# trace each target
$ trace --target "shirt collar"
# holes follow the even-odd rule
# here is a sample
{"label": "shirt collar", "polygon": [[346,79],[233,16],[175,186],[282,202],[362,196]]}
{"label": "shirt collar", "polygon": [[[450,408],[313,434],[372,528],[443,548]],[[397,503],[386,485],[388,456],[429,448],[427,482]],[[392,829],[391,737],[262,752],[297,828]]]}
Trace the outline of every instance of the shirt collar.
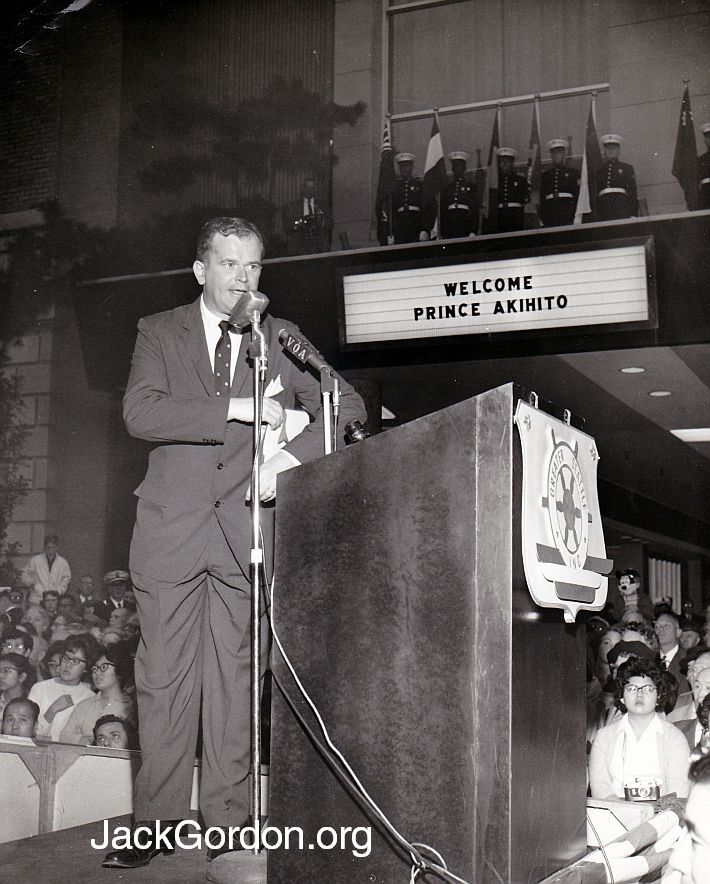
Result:
{"label": "shirt collar", "polygon": [[219,316],[211,312],[207,307],[204,300],[204,293],[200,297],[200,310],[202,318],[204,324],[212,326],[216,329],[219,329],[219,323],[224,319],[229,318],[225,316]]}
{"label": "shirt collar", "polygon": [[[653,718],[646,731],[644,731],[644,736],[649,732],[655,732],[661,734],[663,731],[663,723],[658,713],[655,713]],[[621,727],[627,734],[632,735],[636,738],[630,723],[628,713],[623,715]]]}
{"label": "shirt collar", "polygon": [[670,662],[674,659],[678,652],[681,647],[677,644],[667,652],[662,652],[662,657],[664,661]]}

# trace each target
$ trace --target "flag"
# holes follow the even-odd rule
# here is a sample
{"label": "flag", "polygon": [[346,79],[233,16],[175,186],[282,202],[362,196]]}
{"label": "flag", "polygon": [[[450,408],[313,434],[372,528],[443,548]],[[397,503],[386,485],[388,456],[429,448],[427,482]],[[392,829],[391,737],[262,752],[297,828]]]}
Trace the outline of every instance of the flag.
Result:
{"label": "flag", "polygon": [[690,212],[697,209],[698,184],[696,139],[688,86],[686,86],[682,100],[672,171],[684,192],[687,207]]}
{"label": "flag", "polygon": [[596,190],[594,186],[596,171],[601,164],[602,158],[596,131],[595,120],[595,98],[592,96],[586,130],[585,144],[580,181],[580,186],[575,215],[574,224],[582,223],[584,215],[589,215],[594,207]]}
{"label": "flag", "polygon": [[530,139],[528,149],[527,176],[528,190],[531,203],[538,213],[539,211],[542,168],[540,138],[539,115],[539,103],[536,98],[534,105]]}
{"label": "flag", "polygon": [[394,153],[392,145],[389,119],[386,119],[384,127],[375,211],[377,226],[377,237],[380,245],[386,245],[392,240],[391,217],[391,193],[396,184],[396,175],[394,165]]}
{"label": "flag", "polygon": [[427,215],[430,230],[434,239],[438,236],[439,222],[439,192],[448,181],[444,159],[443,147],[438,122],[438,116],[435,111],[426,157],[423,181],[423,207]]}
{"label": "flag", "polygon": [[489,220],[489,226],[496,213],[498,188],[498,168],[497,151],[500,145],[499,131],[500,127],[500,106],[496,110],[489,151],[483,189],[481,212],[481,224],[483,225],[485,219]]}

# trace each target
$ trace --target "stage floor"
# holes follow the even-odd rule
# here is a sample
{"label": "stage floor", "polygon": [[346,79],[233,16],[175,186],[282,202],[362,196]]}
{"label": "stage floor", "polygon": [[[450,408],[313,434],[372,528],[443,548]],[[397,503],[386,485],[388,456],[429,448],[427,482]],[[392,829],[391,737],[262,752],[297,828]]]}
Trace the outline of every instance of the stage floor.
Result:
{"label": "stage floor", "polygon": [[[19,884],[120,884],[194,884],[205,881],[206,850],[178,850],[171,856],[158,856],[146,867],[128,870],[103,869],[100,862],[107,850],[96,850],[91,847],[90,839],[102,840],[104,830],[102,821],[0,845],[0,867],[3,881]],[[129,817],[120,817],[109,821],[110,832],[117,825],[128,825]]]}

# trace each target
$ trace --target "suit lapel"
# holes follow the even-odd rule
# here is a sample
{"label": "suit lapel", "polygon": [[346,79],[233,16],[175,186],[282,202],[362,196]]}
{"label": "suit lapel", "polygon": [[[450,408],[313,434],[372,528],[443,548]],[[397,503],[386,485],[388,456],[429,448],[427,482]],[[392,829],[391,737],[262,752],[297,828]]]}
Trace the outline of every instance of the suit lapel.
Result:
{"label": "suit lapel", "polygon": [[198,298],[192,305],[184,324],[187,340],[187,349],[193,361],[197,374],[209,395],[214,395],[214,376],[209,357],[200,308],[200,299]]}

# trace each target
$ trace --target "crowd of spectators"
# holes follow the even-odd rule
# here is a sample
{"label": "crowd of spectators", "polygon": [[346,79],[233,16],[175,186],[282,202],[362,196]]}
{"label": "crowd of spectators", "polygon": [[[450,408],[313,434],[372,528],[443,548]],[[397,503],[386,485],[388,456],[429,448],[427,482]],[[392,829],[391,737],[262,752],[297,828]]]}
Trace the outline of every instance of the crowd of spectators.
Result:
{"label": "crowd of spectators", "polygon": [[[633,590],[633,604],[620,605],[615,616],[613,605],[608,605],[603,616],[592,617],[587,626],[587,732],[589,759],[589,789],[592,799],[661,801],[666,797],[686,798],[690,787],[689,771],[691,763],[710,753],[708,718],[710,711],[710,604],[706,607],[703,618],[686,611],[682,618],[672,611],[669,600],[662,600],[654,606],[635,583]],[[640,608],[652,612],[649,620],[641,616]]]}
{"label": "crowd of spectators", "polygon": [[[686,608],[681,618],[673,610],[669,599],[654,604],[642,590],[637,571],[619,572],[604,611],[587,621],[587,735],[589,795],[594,799],[656,802],[660,808],[664,802],[706,795],[710,781],[705,775],[710,754],[710,603],[699,617]],[[0,588],[0,711],[2,735],[12,739],[47,740],[112,749],[140,750],[133,670],[140,632],[130,575],[118,569],[105,574],[99,591],[89,575],[57,587],[52,575],[56,564],[43,568],[35,557],[22,574],[25,587]],[[52,537],[46,552],[57,558],[58,539]],[[30,587],[24,578],[37,580]]]}
{"label": "crowd of spectators", "polygon": [[58,553],[59,539],[54,535],[47,536],[43,553],[33,557],[22,572],[22,587],[0,588],[0,712],[3,735],[113,748],[138,749],[137,712],[133,671],[140,630],[129,573],[117,569],[105,575],[100,591],[89,574],[72,584],[69,565]]}

